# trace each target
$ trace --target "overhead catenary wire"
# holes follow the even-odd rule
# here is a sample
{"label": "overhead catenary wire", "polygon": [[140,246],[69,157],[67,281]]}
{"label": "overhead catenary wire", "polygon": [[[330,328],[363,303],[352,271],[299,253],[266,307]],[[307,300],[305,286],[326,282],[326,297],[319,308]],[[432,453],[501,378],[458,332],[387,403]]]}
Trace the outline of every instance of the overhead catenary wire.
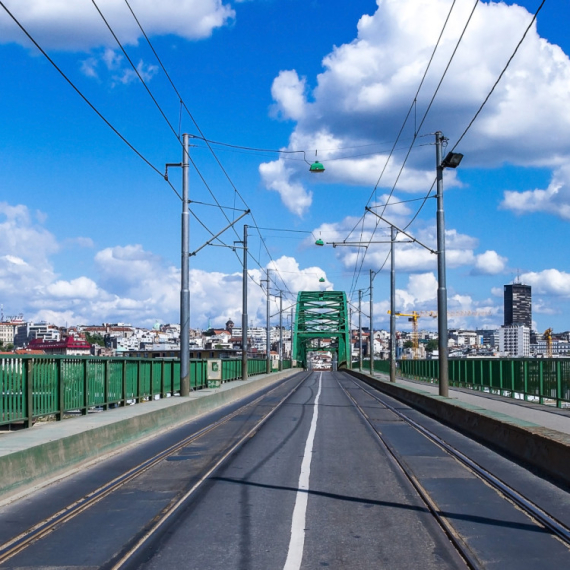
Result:
{"label": "overhead catenary wire", "polygon": [[[0,5],[27,37],[54,68],[84,101],[99,117],[127,146],[154,171],[164,180],[164,174],[131,143],[94,105],[72,81],[39,44],[26,28],[21,23],[16,17],[6,6],[1,0]],[[180,199],[182,198],[174,186],[169,181],[165,181]]]}
{"label": "overhead catenary wire", "polygon": [[[411,152],[411,150],[418,136],[418,132],[421,128],[427,117],[440,88],[461,43],[475,11],[480,1],[476,0],[446,66],[433,94],[419,125],[416,128],[412,142],[399,171],[395,182],[389,194],[388,200],[393,194]],[[454,0],[447,17],[429,62],[428,69],[432,61],[455,4]],[[360,275],[366,255],[367,249],[365,249],[358,270],[358,276]],[[413,102],[417,101],[417,96],[425,79],[427,73],[427,69],[423,77]],[[351,288],[350,295],[352,295],[359,277],[354,277]],[[375,226],[370,241],[372,241],[380,220],[376,219]],[[369,198],[368,205],[377,188],[377,185]],[[358,265],[358,256],[356,262]],[[381,212],[384,213],[385,209]]]}
{"label": "overhead catenary wire", "polygon": [[531,28],[534,24],[540,11],[541,11],[546,1],[547,0],[543,0],[535,12],[530,22],[514,50],[500,74],[477,111],[453,147],[451,152],[453,152],[463,139],[483,109],[509,67]]}
{"label": "overhead catenary wire", "polygon": [[[162,61],[145,31],[129,2],[125,0],[125,2],[154,55],[178,97],[186,112],[194,124],[218,165],[235,192],[247,209],[251,210],[251,217],[253,221],[253,227],[258,228],[257,221],[252,210],[235,185],[206,137],[185,102],[183,98],[166,69]],[[270,260],[274,262],[268,247],[259,230],[257,230],[266,252]],[[280,275],[279,276],[287,289],[289,294],[293,295]],[[232,229],[239,239],[236,229],[233,226]],[[197,168],[193,160],[190,158],[194,168]],[[222,210],[223,215],[229,220],[224,211]],[[203,177],[200,173],[200,178],[204,181]],[[275,271],[279,275],[279,270]]]}

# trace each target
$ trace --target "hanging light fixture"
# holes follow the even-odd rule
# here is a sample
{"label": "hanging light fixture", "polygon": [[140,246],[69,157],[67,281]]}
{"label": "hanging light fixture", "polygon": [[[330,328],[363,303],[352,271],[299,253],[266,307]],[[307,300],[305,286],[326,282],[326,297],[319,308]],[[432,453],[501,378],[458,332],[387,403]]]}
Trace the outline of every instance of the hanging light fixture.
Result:
{"label": "hanging light fixture", "polygon": [[310,165],[310,167],[309,171],[315,173],[321,173],[325,171],[325,169],[322,163],[317,160],[317,149],[315,152],[315,161],[314,163]]}

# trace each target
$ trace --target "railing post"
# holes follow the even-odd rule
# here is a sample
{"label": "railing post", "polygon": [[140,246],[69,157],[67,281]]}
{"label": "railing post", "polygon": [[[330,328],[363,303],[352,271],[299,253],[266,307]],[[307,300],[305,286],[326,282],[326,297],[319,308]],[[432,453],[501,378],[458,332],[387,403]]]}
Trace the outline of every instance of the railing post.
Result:
{"label": "railing post", "polygon": [[108,411],[109,407],[109,379],[110,373],[109,366],[109,362],[106,358],[104,361],[104,377],[103,390],[104,394],[103,409]]}
{"label": "railing post", "polygon": [[[544,404],[544,362],[542,359],[539,363],[539,402],[540,404]],[[525,363],[525,368],[526,368],[528,364],[526,360]]]}
{"label": "railing post", "polygon": [[165,363],[163,359],[161,362],[161,374],[160,372],[161,379],[161,383],[160,394],[161,398],[166,398],[165,381]]}
{"label": "railing post", "polygon": [[134,398],[136,403],[140,403],[141,399],[140,396],[141,388],[140,390],[141,380],[141,361],[139,358],[137,361],[137,373],[136,392]]}
{"label": "railing post", "polygon": [[63,417],[65,409],[65,384],[62,371],[62,359],[57,357],[56,362],[57,385],[58,395],[58,412],[56,415],[56,420],[59,421],[63,420]]}
{"label": "railing post", "polygon": [[561,409],[562,406],[562,380],[561,361],[557,360],[555,363],[556,369],[556,406]]}
{"label": "railing post", "polygon": [[34,365],[33,363],[33,359],[29,358],[26,362],[25,392],[25,398],[26,420],[24,424],[26,428],[31,428],[33,424],[33,369]]}
{"label": "railing post", "polygon": [[124,407],[127,405],[127,363],[126,359],[123,360],[122,371],[122,399],[121,406]]}
{"label": "railing post", "polygon": [[88,360],[85,356],[83,362],[83,378],[84,406],[81,411],[82,415],[87,415],[88,411],[89,403],[89,395],[88,372]]}

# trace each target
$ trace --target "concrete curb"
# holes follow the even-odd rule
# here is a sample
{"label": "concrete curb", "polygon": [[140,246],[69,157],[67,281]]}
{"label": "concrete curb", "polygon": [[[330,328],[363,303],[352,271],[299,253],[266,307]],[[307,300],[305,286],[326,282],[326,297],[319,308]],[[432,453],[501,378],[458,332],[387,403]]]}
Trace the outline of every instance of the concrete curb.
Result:
{"label": "concrete curb", "polygon": [[223,384],[222,388],[210,393],[203,391],[193,393],[189,399],[169,398],[55,423],[45,424],[2,437],[3,448],[0,453],[0,495],[2,499],[70,471],[82,464],[94,460],[135,442],[188,422],[205,413],[250,395],[300,371],[298,368],[253,378],[243,383],[239,381]]}
{"label": "concrete curb", "polygon": [[517,460],[522,461],[549,476],[565,484],[570,483],[570,436],[560,432],[463,402],[434,395],[424,391],[395,384],[352,370],[347,370],[350,374],[364,381],[372,387],[393,397],[501,451]]}

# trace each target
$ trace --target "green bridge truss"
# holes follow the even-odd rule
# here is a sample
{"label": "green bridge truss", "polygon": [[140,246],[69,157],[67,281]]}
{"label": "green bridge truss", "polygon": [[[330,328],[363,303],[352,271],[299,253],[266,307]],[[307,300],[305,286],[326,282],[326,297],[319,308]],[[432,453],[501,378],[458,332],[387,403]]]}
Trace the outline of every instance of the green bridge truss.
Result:
{"label": "green bridge truss", "polygon": [[[338,368],[350,367],[351,350],[349,321],[346,294],[341,291],[302,291],[298,293],[294,330],[292,355],[299,365],[307,366],[307,353],[316,350],[325,350],[337,353]],[[319,339],[332,339],[332,345],[321,349]]]}

